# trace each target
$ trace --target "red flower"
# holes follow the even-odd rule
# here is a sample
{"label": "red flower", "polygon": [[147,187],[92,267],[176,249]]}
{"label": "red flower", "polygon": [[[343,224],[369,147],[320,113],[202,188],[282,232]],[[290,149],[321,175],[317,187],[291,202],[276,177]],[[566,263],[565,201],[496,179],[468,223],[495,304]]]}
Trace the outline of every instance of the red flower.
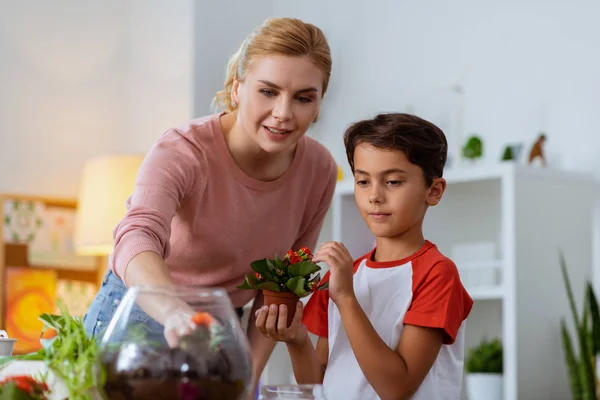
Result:
{"label": "red flower", "polygon": [[208,327],[213,322],[213,318],[209,313],[205,312],[198,312],[192,316],[192,322],[197,326],[203,326]]}
{"label": "red flower", "polygon": [[260,280],[261,278],[262,280],[262,275],[260,273],[256,272],[255,274],[256,278]]}
{"label": "red flower", "polygon": [[302,261],[302,259],[297,253],[292,250],[289,250],[286,255],[285,257],[289,262],[290,266],[291,265],[298,263]]}
{"label": "red flower", "polygon": [[312,256],[312,254],[309,248],[305,246],[303,247],[301,247],[300,251],[306,255],[311,256]]}
{"label": "red flower", "polygon": [[[44,392],[48,391],[48,385],[44,382],[39,382],[34,379],[30,376],[26,375],[21,375],[17,376],[12,376],[0,381],[0,386],[9,382],[14,382],[17,387],[21,390],[31,395],[40,395]],[[42,396],[41,398],[46,398]]]}

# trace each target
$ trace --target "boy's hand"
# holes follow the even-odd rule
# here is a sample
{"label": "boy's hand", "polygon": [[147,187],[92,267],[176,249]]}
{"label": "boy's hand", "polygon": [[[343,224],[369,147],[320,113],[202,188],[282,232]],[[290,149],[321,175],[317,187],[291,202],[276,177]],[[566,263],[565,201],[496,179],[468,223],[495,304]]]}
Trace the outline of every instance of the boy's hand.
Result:
{"label": "boy's hand", "polygon": [[330,274],[328,290],[330,298],[337,304],[341,301],[355,298],[353,283],[353,258],[343,244],[338,242],[327,242],[321,246],[314,256],[313,262],[324,262],[328,264],[330,268]]}
{"label": "boy's hand", "polygon": [[289,327],[287,327],[287,315],[288,311],[285,305],[276,306],[272,304],[270,307],[264,306],[260,309],[256,311],[256,327],[263,335],[277,341],[285,342],[289,344],[300,344],[308,339],[307,329],[302,322],[303,304],[299,301],[297,304],[295,314]]}

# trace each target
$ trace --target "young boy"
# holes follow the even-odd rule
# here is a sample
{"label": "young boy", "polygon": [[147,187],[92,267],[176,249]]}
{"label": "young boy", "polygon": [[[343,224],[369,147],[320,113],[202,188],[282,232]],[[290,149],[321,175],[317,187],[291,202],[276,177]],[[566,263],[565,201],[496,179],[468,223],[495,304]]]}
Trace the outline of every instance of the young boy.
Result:
{"label": "young boy", "polygon": [[[355,197],[358,208],[369,229],[376,237],[376,248],[354,262],[343,244],[334,242],[324,244],[314,255],[314,262],[326,262],[331,267],[322,280],[330,282],[328,289],[314,292],[303,311],[302,302],[298,303],[295,316],[290,326],[286,328],[286,306],[266,308],[257,311],[256,327],[265,335],[287,344],[297,383],[323,383],[327,399],[336,400],[406,399],[421,400],[458,400],[461,396],[464,348],[464,322],[469,314],[473,303],[461,282],[456,265],[423,237],[422,224],[428,207],[438,205],[446,188],[446,182],[442,177],[447,155],[447,141],[442,131],[433,124],[415,116],[404,114],[383,114],[350,126],[344,136],[347,156],[355,178]],[[308,336],[307,329],[319,337],[315,350]]]}

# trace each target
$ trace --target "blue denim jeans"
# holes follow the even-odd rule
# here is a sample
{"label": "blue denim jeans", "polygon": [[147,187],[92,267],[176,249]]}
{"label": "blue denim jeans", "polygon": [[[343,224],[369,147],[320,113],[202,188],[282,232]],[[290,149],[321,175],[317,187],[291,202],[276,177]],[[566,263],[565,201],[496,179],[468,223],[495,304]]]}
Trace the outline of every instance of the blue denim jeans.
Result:
{"label": "blue denim jeans", "polygon": [[[105,276],[100,288],[83,319],[84,328],[87,335],[95,338],[100,341],[107,326],[112,319],[119,304],[125,296],[127,289],[122,280],[109,270]],[[129,316],[131,324],[142,324],[146,329],[149,340],[166,343],[163,335],[164,327],[149,316],[135,303]],[[242,307],[234,309],[240,319],[243,314]]]}

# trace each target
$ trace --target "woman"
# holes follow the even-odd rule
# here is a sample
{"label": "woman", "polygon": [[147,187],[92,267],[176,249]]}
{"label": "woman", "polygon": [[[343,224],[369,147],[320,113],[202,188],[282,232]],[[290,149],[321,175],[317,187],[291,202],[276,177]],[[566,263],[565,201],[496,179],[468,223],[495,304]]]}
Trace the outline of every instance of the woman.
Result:
{"label": "woman", "polygon": [[[85,318],[85,328],[89,335],[99,335],[110,320],[118,303],[130,286],[177,284],[224,287],[240,316],[243,305],[255,300],[247,333],[252,350],[255,383],[260,376],[275,344],[255,330],[254,313],[264,303],[260,293],[236,288],[243,280],[251,261],[305,246],[314,248],[335,188],[337,165],[329,152],[321,144],[304,136],[311,124],[317,121],[322,99],[327,89],[331,68],[330,48],[320,28],[295,19],[278,18],[268,20],[245,40],[228,65],[224,88],[214,99],[223,112],[194,120],[164,133],[149,151],[140,169],[134,190],[127,203],[126,215],[114,230],[115,246],[109,262],[109,271]],[[177,339],[176,317],[181,306],[148,299],[134,308],[131,317],[144,322],[151,331],[160,333],[173,345]]]}

